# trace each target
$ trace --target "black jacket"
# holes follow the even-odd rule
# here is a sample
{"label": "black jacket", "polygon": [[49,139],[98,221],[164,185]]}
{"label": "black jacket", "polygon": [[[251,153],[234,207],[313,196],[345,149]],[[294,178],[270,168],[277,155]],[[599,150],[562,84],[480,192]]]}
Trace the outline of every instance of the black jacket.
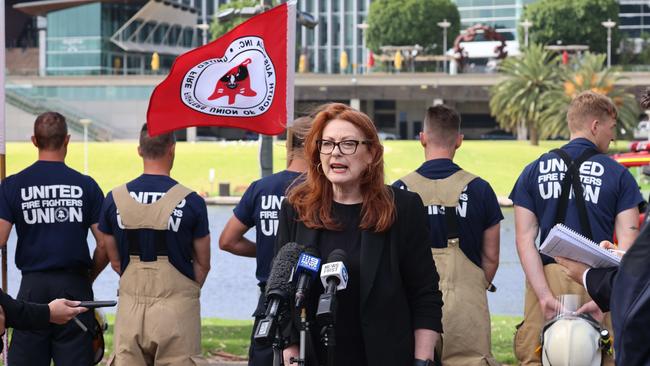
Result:
{"label": "black jacket", "polygon": [[[442,295],[438,287],[439,277],[434,264],[428,240],[428,225],[425,207],[417,194],[391,187],[396,207],[396,220],[386,233],[362,232],[361,240],[360,321],[369,365],[380,366],[412,365],[414,357],[414,329],[428,329],[442,333]],[[276,243],[276,254],[282,245],[292,241],[304,245],[308,243],[318,243],[319,230],[309,229],[295,219],[296,214],[293,208],[285,200],[281,211]]]}
{"label": "black jacket", "polygon": [[48,305],[36,304],[13,299],[12,297],[0,290],[0,305],[3,309],[5,314],[5,327],[23,330],[33,330],[44,329],[48,327],[50,323],[49,320],[50,314]]}
{"label": "black jacket", "polygon": [[604,310],[610,309],[614,330],[614,344],[616,355],[616,364],[624,366],[650,365],[650,237],[650,226],[646,225],[633,245],[623,258],[619,268],[589,269],[586,280],[587,290],[596,303]]}

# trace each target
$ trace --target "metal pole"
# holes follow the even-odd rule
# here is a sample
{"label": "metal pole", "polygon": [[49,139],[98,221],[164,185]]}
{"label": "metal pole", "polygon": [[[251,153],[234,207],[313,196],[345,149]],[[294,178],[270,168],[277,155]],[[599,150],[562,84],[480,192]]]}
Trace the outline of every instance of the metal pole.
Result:
{"label": "metal pole", "polygon": [[611,66],[611,27],[608,27],[607,30],[607,67],[610,68]]}
{"label": "metal pole", "polygon": [[[6,26],[5,15],[5,0],[0,0],[0,181],[4,181],[6,174],[5,126],[6,119],[5,112],[5,60],[6,54],[5,43],[5,30]],[[2,288],[5,293],[8,291],[8,279],[7,250],[6,245],[0,248],[2,277]],[[8,347],[8,332],[5,332],[2,340],[5,351]],[[8,363],[6,350],[3,354],[3,360],[5,365]]]}
{"label": "metal pole", "polygon": [[[445,26],[443,29],[443,56],[446,55],[447,49],[447,29]],[[444,60],[444,69],[443,67],[444,73],[447,73],[447,60]]]}
{"label": "metal pole", "polygon": [[[273,137],[266,135],[260,135],[260,161],[261,177],[265,177],[273,174]],[[260,0],[260,5],[264,6],[264,11],[273,6],[271,0]]]}
{"label": "metal pole", "polygon": [[84,124],[84,175],[88,175],[88,126]]}
{"label": "metal pole", "polygon": [[[206,0],[202,0],[202,23],[207,26],[207,7]],[[205,45],[208,43],[207,30],[208,30],[206,26],[202,27],[202,38],[203,36],[202,44]]]}
{"label": "metal pole", "polygon": [[525,29],[525,47],[528,48],[529,42],[529,34],[528,27],[523,28]]}
{"label": "metal pole", "polygon": [[616,26],[616,22],[613,22],[610,18],[606,21],[601,23],[601,25],[607,28],[607,67],[610,68],[611,66],[611,32],[612,28]]}

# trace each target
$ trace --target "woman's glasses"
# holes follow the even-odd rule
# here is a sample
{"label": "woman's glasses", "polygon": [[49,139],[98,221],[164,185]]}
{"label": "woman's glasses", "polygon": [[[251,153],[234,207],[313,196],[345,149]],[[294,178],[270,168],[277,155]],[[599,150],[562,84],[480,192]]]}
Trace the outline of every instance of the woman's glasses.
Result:
{"label": "woman's glasses", "polygon": [[317,146],[320,153],[327,155],[332,154],[335,148],[338,147],[341,154],[345,155],[349,155],[354,154],[357,150],[359,144],[370,144],[370,141],[346,140],[341,141],[337,142],[329,140],[324,140],[320,139],[322,140],[317,140]]}

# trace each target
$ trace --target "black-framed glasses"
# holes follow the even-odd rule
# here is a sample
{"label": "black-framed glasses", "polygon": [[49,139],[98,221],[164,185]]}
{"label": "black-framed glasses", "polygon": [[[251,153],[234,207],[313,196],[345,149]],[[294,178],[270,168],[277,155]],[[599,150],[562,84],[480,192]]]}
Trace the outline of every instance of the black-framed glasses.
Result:
{"label": "black-framed glasses", "polygon": [[337,142],[329,140],[324,140],[320,139],[322,140],[317,140],[317,146],[320,153],[327,155],[332,154],[335,148],[338,147],[341,154],[345,155],[349,155],[354,154],[357,150],[359,144],[364,144],[369,145],[371,141],[363,140],[365,141],[351,140],[344,140]]}

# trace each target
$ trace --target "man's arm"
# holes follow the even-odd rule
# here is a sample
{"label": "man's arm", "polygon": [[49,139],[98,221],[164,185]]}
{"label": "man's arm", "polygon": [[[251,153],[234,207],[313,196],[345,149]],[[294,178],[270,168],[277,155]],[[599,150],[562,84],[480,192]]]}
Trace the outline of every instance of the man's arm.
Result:
{"label": "man's arm", "polygon": [[117,274],[121,274],[121,263],[119,253],[117,246],[117,241],[116,243],[115,237],[109,234],[103,233],[100,230],[100,234],[102,238],[102,242],[110,262],[113,269]]}
{"label": "man's arm", "polygon": [[619,248],[626,251],[631,247],[634,241],[639,234],[639,212],[637,207],[632,207],[632,208],[622,211],[615,217],[615,230]]}
{"label": "man's arm", "polygon": [[91,282],[93,282],[109,263],[109,259],[106,248],[103,241],[104,235],[99,231],[97,222],[91,226],[91,231],[94,237],[96,242],[96,246],[92,257],[93,263],[93,267],[91,271],[90,278]]}
{"label": "man's arm", "polygon": [[250,229],[237,218],[237,217],[233,215],[226,224],[219,238],[219,245],[220,249],[236,255],[248,257],[256,257],[256,244],[244,237],[244,234]]}
{"label": "man's arm", "polygon": [[0,219],[0,247],[2,247],[6,246],[13,224],[10,222],[3,219]]}
{"label": "man's arm", "polygon": [[205,280],[210,269],[210,236],[209,234],[201,238],[194,239],[193,244],[193,266],[195,274],[195,281],[202,286]]}
{"label": "man's arm", "polygon": [[483,271],[488,282],[492,283],[496,273],[499,263],[500,241],[500,222],[483,231],[483,244],[481,256],[481,262]]}
{"label": "man's arm", "polygon": [[550,289],[546,280],[540,255],[537,250],[534,242],[538,232],[539,226],[537,218],[534,213],[523,207],[515,205],[515,220],[516,244],[519,257],[528,282],[537,296],[542,313],[546,320],[550,319],[556,314],[559,304]]}

